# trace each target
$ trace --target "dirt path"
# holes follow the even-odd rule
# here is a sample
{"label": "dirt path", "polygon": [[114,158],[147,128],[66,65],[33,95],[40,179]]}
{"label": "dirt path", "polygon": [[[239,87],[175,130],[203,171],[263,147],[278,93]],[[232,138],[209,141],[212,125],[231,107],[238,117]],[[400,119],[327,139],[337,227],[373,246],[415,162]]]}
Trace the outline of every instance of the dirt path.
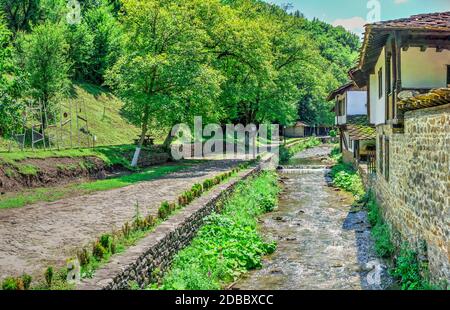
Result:
{"label": "dirt path", "polygon": [[191,168],[165,176],[159,179],[140,183],[122,188],[79,197],[70,198],[51,203],[40,203],[16,209],[6,209],[0,210],[0,279],[12,275],[19,275],[24,272],[36,276],[42,276],[46,267],[63,265],[66,259],[72,255],[75,249],[92,241],[103,233],[110,232],[114,229],[118,229],[127,221],[131,220],[135,214],[135,204],[139,203],[141,214],[156,213],[161,202],[165,200],[173,201],[184,191],[190,188],[193,184],[220,173],[237,164],[238,161],[228,160],[216,160],[197,165]]}
{"label": "dirt path", "polygon": [[[353,199],[350,195],[339,191],[329,186],[329,178],[325,169],[320,167],[323,162],[319,159],[328,152],[323,146],[298,154],[297,159],[308,159],[302,163],[319,166],[314,169],[299,169],[285,170],[281,175],[285,184],[278,208],[275,212],[263,216],[260,228],[263,235],[269,240],[274,240],[278,243],[276,252],[264,260],[262,269],[254,271],[235,285],[235,289],[304,289],[308,290],[319,289],[381,289],[391,285],[386,269],[376,257],[366,211],[350,212]],[[376,278],[376,273],[380,274],[380,282]],[[312,160],[310,156],[318,156]]]}

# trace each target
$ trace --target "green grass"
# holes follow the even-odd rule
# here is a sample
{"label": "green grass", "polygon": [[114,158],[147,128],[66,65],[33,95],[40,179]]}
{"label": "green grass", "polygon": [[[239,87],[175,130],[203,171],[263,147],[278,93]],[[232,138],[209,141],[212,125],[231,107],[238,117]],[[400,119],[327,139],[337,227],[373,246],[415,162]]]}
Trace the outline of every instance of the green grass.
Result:
{"label": "green grass", "polygon": [[48,188],[42,188],[34,189],[18,193],[12,193],[6,195],[0,199],[0,209],[24,207],[23,206],[39,202],[50,202],[74,195],[81,195],[123,187],[144,181],[148,181],[162,177],[170,173],[182,170],[198,162],[187,161],[177,165],[163,166],[152,167],[139,172],[104,180],[100,180],[96,181],[79,184],[72,184],[64,187]]}
{"label": "green grass", "polygon": [[[96,145],[114,145],[131,144],[136,137],[140,132],[139,128],[131,124],[121,116],[121,109],[124,103],[106,90],[100,87],[85,83],[80,84],[74,84],[73,86],[71,99],[73,103],[72,114],[72,119],[73,141],[76,141],[76,126],[75,103],[81,104],[84,103],[86,107],[89,131],[97,137]],[[8,150],[8,142],[0,137],[0,150]],[[70,141],[64,141],[67,145]]]}
{"label": "green grass", "polygon": [[275,208],[277,203],[277,195],[279,191],[276,174],[272,172],[263,172],[259,176],[240,182],[233,193],[221,208],[221,212],[212,214],[206,219],[206,223],[199,231],[196,237],[189,246],[177,254],[170,270],[165,276],[159,286],[155,284],[148,287],[169,290],[189,289],[193,290],[206,289],[219,289],[232,282],[249,270],[261,267],[261,260],[264,255],[272,253],[276,247],[275,243],[265,243],[257,230],[257,222],[258,216]]}

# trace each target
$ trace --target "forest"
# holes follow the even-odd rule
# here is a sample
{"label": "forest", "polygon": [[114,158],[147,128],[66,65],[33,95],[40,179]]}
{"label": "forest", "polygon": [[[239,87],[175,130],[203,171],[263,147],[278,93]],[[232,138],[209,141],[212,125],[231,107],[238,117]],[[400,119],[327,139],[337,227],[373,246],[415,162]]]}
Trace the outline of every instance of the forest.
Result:
{"label": "forest", "polygon": [[329,92],[347,81],[347,70],[355,63],[360,39],[341,27],[334,27],[317,19],[307,20],[301,12],[289,12],[284,8],[256,0],[0,0],[0,135],[7,139],[16,130],[25,105],[40,105],[49,111],[58,109],[58,102],[73,95],[74,84],[87,83],[103,87],[122,100],[121,116],[140,129],[142,135],[163,129],[167,134],[173,125],[181,122],[192,123],[194,116],[202,116],[204,122],[256,124],[269,123],[289,125],[300,119],[312,125],[333,124],[334,120],[330,105],[325,98]]}

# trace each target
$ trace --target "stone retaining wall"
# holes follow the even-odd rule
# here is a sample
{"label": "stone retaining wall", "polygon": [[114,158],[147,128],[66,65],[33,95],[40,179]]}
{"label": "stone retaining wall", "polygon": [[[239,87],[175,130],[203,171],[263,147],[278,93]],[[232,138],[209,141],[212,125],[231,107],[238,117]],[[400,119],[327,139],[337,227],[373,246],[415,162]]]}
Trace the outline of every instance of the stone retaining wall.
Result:
{"label": "stone retaining wall", "polygon": [[153,282],[157,281],[170,266],[175,255],[190,243],[195,236],[199,228],[203,225],[205,217],[217,210],[223,200],[234,188],[238,182],[260,171],[263,165],[269,163],[270,157],[256,167],[240,173],[238,177],[216,187],[210,192],[197,199],[193,203],[172,216],[134,246],[129,248],[126,252],[112,257],[111,261],[95,272],[94,278],[83,280],[76,288],[80,290],[92,290],[105,289],[109,290],[128,289],[131,282],[135,282],[142,288]]}
{"label": "stone retaining wall", "polygon": [[[407,112],[405,116],[405,122],[404,133],[394,133],[389,125],[377,126],[377,175],[374,185],[375,191],[386,220],[394,229],[400,233],[397,239],[399,243],[406,240],[424,257],[429,257],[429,268],[434,282],[450,281],[450,135],[450,103],[443,106]],[[390,147],[389,160],[389,178],[380,173],[379,137],[388,138]]]}

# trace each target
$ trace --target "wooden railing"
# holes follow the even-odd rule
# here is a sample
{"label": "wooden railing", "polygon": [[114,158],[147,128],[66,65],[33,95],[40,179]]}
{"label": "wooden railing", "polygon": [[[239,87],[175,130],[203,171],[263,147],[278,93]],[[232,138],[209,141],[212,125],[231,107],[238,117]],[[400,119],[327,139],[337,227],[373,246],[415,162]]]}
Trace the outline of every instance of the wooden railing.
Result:
{"label": "wooden railing", "polygon": [[371,151],[373,150],[369,151],[368,150],[367,158],[367,162],[368,172],[371,173],[376,173],[376,152],[375,150]]}

